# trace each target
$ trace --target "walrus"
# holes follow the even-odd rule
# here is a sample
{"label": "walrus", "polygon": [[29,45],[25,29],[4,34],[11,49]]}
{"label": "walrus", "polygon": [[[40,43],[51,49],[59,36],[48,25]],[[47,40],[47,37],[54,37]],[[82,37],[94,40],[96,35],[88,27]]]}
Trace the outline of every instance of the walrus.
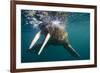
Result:
{"label": "walrus", "polygon": [[[66,23],[65,25],[66,20],[66,16],[64,12],[52,12],[48,11],[50,12],[44,11],[36,11],[33,19],[35,18],[35,20],[33,20],[34,24],[36,20],[37,23],[37,21],[41,22],[38,24],[38,29],[39,27],[40,31],[38,31],[31,43],[29,47],[30,50],[38,45],[39,46],[41,46],[40,51],[39,49],[38,55],[40,55],[42,51],[46,46],[53,45],[63,45],[64,48],[68,51],[70,55],[77,57],[78,57],[80,56],[71,45],[69,41],[68,34],[68,33],[65,29]],[[39,39],[41,34],[43,34],[45,37],[44,41],[40,44],[35,45],[38,40]]]}

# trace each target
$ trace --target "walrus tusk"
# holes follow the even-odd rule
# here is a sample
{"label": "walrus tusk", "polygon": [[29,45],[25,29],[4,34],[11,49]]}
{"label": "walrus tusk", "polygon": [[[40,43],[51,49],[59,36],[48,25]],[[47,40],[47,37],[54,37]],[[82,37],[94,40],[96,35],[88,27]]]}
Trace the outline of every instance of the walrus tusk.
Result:
{"label": "walrus tusk", "polygon": [[39,31],[35,36],[35,37],[32,41],[30,47],[29,45],[29,49],[33,49],[32,48],[35,44],[39,38],[41,33],[41,31]]}
{"label": "walrus tusk", "polygon": [[43,44],[40,49],[38,53],[38,55],[40,55],[43,49],[47,43],[50,38],[50,33],[48,33]]}

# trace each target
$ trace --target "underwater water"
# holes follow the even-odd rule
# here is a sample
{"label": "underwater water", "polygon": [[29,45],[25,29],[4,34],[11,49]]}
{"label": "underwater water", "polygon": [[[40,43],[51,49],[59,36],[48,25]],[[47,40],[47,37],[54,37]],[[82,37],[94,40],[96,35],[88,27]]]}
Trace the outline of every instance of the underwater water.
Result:
{"label": "underwater water", "polygon": [[[86,60],[90,59],[90,15],[89,13],[85,13],[71,12],[65,12],[68,13],[67,17],[66,21],[67,20],[66,26],[67,25],[66,29],[68,33],[69,39],[70,42],[73,48],[79,53],[80,57],[74,57],[70,55],[62,45],[58,45],[56,46],[52,45],[46,48],[44,48],[40,55],[37,54],[40,48],[35,48],[37,49],[33,48],[32,50],[29,50],[29,45],[30,47],[31,42],[36,34],[39,30],[40,29],[33,29],[33,26],[31,25],[26,24],[25,20],[26,22],[26,20],[24,15],[22,13],[21,16],[21,61],[22,63],[33,62],[40,62],[55,61],[67,61],[71,60],[69,61],[74,60]],[[43,40],[44,36],[41,35],[41,37],[38,42],[41,42]],[[22,10],[22,12],[24,11],[26,10]]]}

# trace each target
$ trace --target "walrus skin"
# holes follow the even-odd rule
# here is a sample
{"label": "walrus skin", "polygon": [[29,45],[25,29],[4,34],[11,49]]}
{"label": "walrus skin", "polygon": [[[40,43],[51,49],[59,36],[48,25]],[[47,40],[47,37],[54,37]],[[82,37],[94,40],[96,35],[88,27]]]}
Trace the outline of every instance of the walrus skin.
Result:
{"label": "walrus skin", "polygon": [[[52,26],[51,22],[50,24],[47,25],[49,26],[43,26],[43,23],[41,27],[40,25],[40,29],[43,29],[41,30],[41,34],[43,34],[46,38],[46,36],[49,32],[51,36],[48,42],[44,48],[49,46],[50,45],[55,45],[53,46],[58,45],[63,45],[64,48],[68,51],[71,56],[78,57],[80,56],[72,47],[68,39],[68,34],[65,30],[64,28],[60,28],[55,26]],[[38,44],[33,47],[33,48],[37,48],[37,46],[42,46],[43,43],[39,44]]]}
{"label": "walrus skin", "polygon": [[[76,49],[73,49],[69,41],[68,36],[68,32],[65,31],[66,21],[66,13],[62,12],[52,12],[40,11],[36,11],[34,16],[35,18],[36,23],[38,20],[42,23],[38,24],[38,27],[40,30],[36,35],[31,44],[29,48],[29,49],[34,48],[36,48],[38,46],[42,46],[38,54],[39,56],[42,51],[43,49],[44,48],[50,45],[55,45],[53,46],[58,45],[63,45],[65,49],[69,52],[69,54],[73,56],[77,57],[81,56],[74,50]],[[33,45],[38,41],[38,40],[41,34],[42,34],[46,37],[42,43],[40,44]]]}

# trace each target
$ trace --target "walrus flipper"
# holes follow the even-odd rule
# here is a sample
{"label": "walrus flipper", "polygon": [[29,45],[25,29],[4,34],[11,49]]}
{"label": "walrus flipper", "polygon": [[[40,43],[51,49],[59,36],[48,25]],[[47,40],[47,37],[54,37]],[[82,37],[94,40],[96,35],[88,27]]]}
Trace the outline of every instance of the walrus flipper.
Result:
{"label": "walrus flipper", "polygon": [[65,44],[64,42],[64,47],[69,53],[71,55],[75,57],[79,57],[80,55],[76,52],[74,48],[72,48],[72,47],[67,41]]}

